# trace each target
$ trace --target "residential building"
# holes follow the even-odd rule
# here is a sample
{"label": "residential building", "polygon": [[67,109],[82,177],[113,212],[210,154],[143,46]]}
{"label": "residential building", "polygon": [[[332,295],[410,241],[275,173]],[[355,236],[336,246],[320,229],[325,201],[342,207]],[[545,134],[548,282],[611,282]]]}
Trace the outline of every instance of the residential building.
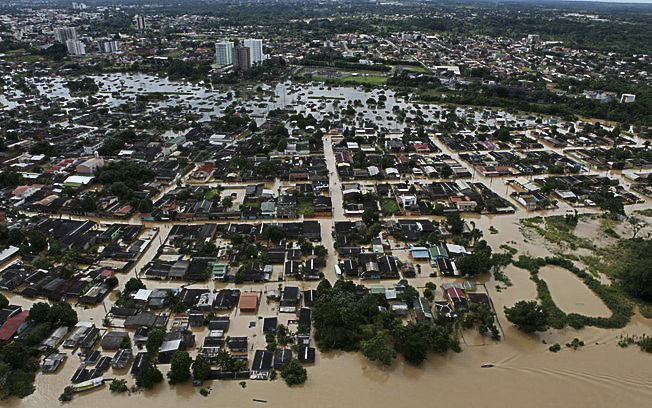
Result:
{"label": "residential building", "polygon": [[56,28],[54,31],[55,39],[61,43],[65,43],[69,40],[77,40],[77,35],[75,27],[63,27],[61,28]]}
{"label": "residential building", "polygon": [[72,40],[72,39],[66,41],[66,45],[67,49],[69,55],[78,56],[86,55],[85,46],[81,41],[77,40]]}
{"label": "residential building", "polygon": [[234,47],[233,60],[233,65],[236,70],[248,70],[251,66],[251,61],[250,57],[249,48],[241,46]]}
{"label": "residential building", "polygon": [[145,17],[141,15],[137,15],[136,18],[137,29],[140,31],[144,31],[146,26],[145,19]]}
{"label": "residential building", "polygon": [[234,43],[230,41],[223,41],[216,43],[215,47],[216,57],[216,63],[220,66],[224,66],[233,64],[233,59]]}
{"label": "residential building", "polygon": [[249,48],[249,52],[250,64],[256,64],[260,63],[264,60],[262,39],[245,39],[243,42],[244,47]]}
{"label": "residential building", "polygon": [[98,51],[101,53],[112,53],[120,51],[120,45],[118,41],[112,40],[101,40],[97,42],[98,46]]}

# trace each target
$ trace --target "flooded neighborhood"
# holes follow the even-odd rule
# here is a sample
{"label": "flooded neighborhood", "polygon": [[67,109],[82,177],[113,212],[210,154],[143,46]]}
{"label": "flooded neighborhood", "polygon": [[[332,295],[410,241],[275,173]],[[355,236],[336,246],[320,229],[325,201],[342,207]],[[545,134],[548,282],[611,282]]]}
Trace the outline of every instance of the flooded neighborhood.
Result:
{"label": "flooded neighborhood", "polygon": [[[0,398],[6,407],[221,406],[383,406],[394,399],[420,405],[645,407],[651,399],[652,307],[652,155],[649,125],[652,100],[648,5],[568,5],[535,8],[518,2],[505,8],[512,30],[505,32],[503,14],[486,5],[443,5],[424,3],[250,2],[77,2],[21,0],[0,8]],[[619,29],[632,41],[626,44],[607,33]],[[550,34],[550,20],[567,30]]]}

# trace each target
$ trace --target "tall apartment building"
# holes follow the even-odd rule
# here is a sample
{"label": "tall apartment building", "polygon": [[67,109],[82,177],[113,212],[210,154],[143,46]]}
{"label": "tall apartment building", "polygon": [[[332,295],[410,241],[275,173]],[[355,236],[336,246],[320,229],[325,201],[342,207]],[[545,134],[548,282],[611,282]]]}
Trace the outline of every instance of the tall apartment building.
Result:
{"label": "tall apartment building", "polygon": [[233,57],[234,43],[229,41],[223,41],[216,43],[215,47],[216,57],[216,63],[220,66],[224,66],[233,64]]}
{"label": "tall apartment building", "polygon": [[235,70],[248,70],[251,66],[250,51],[248,47],[236,46],[233,52],[233,65]]}
{"label": "tall apartment building", "polygon": [[146,27],[145,17],[141,15],[137,15],[136,18],[137,29],[140,31],[144,31]]}
{"label": "tall apartment building", "polygon": [[77,40],[77,35],[75,27],[63,27],[61,28],[57,28],[54,30],[55,40],[61,43],[65,43],[69,40]]}
{"label": "tall apartment building", "polygon": [[78,56],[85,55],[85,46],[82,42],[78,40],[71,39],[66,41],[66,45],[67,49],[69,55]]}
{"label": "tall apartment building", "polygon": [[97,43],[98,47],[98,51],[101,53],[112,53],[120,51],[120,49],[119,42],[114,40],[99,40]]}
{"label": "tall apartment building", "polygon": [[263,44],[261,39],[245,39],[243,42],[243,46],[249,48],[250,60],[250,64],[257,64],[262,62],[264,58],[263,51]]}

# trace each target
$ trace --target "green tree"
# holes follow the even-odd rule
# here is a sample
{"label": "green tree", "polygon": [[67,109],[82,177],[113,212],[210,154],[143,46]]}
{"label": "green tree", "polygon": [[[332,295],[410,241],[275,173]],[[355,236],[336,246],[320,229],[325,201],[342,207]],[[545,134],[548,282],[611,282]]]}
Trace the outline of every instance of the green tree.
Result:
{"label": "green tree", "polygon": [[0,309],[7,307],[9,305],[9,301],[1,292],[0,294]]}
{"label": "green tree", "polygon": [[449,228],[450,232],[454,235],[458,235],[462,234],[464,226],[464,222],[461,217],[459,213],[455,212],[447,215],[446,218],[446,222]]}
{"label": "green tree", "polygon": [[146,287],[144,283],[139,278],[133,277],[132,276],[125,284],[125,291],[129,293],[130,292],[135,292],[139,290],[140,289],[146,289]]}
{"label": "green tree", "polygon": [[204,356],[200,354],[195,360],[192,365],[192,373],[194,378],[198,380],[206,380],[210,377],[211,373],[211,367],[209,362]]}
{"label": "green tree", "polygon": [[407,362],[414,365],[419,365],[427,358],[427,354],[430,346],[428,338],[429,340],[428,326],[423,323],[416,323],[410,322],[408,325],[401,327],[397,332],[395,336],[395,345],[397,349],[404,357]]}
{"label": "green tree", "polygon": [[162,328],[154,328],[149,331],[146,343],[146,348],[149,354],[152,356],[156,354],[163,343],[165,335],[165,330]]}
{"label": "green tree", "polygon": [[375,210],[371,208],[366,208],[363,213],[362,218],[362,219],[365,224],[365,225],[370,226],[378,222],[379,218],[379,216],[378,211]]}
{"label": "green tree", "polygon": [[363,354],[371,361],[379,361],[388,366],[391,365],[393,360],[396,356],[396,350],[389,346],[382,335],[378,334],[369,340],[361,342],[361,349]]}
{"label": "green tree", "polygon": [[111,383],[109,387],[110,391],[114,393],[124,393],[128,391],[127,381],[124,379],[114,379]]}
{"label": "green tree", "polygon": [[78,321],[78,313],[74,310],[70,304],[64,301],[56,302],[49,310],[48,315],[48,321],[53,322],[70,327],[74,326]]}
{"label": "green tree", "polygon": [[288,364],[284,365],[281,369],[281,375],[284,379],[287,385],[291,386],[299,384],[303,384],[307,379],[307,370],[302,366],[298,360],[292,359]]}
{"label": "green tree", "polygon": [[163,381],[163,376],[160,370],[152,365],[150,361],[146,361],[136,375],[136,385],[143,388],[150,389],[154,387],[157,384]]}
{"label": "green tree", "polygon": [[44,233],[35,229],[31,229],[28,234],[28,238],[30,243],[31,251],[34,253],[38,253],[46,249],[48,245],[47,238]]}
{"label": "green tree", "polygon": [[191,377],[191,373],[190,368],[192,364],[192,359],[189,354],[185,351],[178,351],[173,354],[171,361],[171,365],[170,370],[167,374],[168,379],[170,384],[175,384],[184,382],[188,381]]}
{"label": "green tree", "polygon": [[43,322],[47,321],[50,309],[50,304],[43,302],[38,302],[33,304],[29,311],[29,317],[31,321],[38,322]]}
{"label": "green tree", "polygon": [[521,330],[527,333],[532,333],[536,331],[543,331],[547,329],[547,317],[542,307],[535,300],[529,301],[518,301],[512,308],[504,307],[506,317],[509,321],[517,326]]}

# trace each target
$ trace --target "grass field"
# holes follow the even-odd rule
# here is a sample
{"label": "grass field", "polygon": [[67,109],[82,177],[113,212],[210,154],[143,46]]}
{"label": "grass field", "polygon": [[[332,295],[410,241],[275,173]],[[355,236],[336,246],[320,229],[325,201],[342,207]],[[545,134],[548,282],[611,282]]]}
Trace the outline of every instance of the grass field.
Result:
{"label": "grass field", "polygon": [[400,209],[395,199],[383,199],[381,202],[381,210],[384,215],[389,215],[397,213],[401,210]]}
{"label": "grass field", "polygon": [[299,215],[307,216],[311,216],[314,215],[314,208],[313,203],[311,198],[301,198],[298,202],[298,206],[297,211]]}
{"label": "grass field", "polygon": [[349,76],[341,78],[335,81],[346,84],[366,85],[364,84],[371,85],[384,85],[387,81],[387,77],[383,76],[371,75],[369,76]]}

